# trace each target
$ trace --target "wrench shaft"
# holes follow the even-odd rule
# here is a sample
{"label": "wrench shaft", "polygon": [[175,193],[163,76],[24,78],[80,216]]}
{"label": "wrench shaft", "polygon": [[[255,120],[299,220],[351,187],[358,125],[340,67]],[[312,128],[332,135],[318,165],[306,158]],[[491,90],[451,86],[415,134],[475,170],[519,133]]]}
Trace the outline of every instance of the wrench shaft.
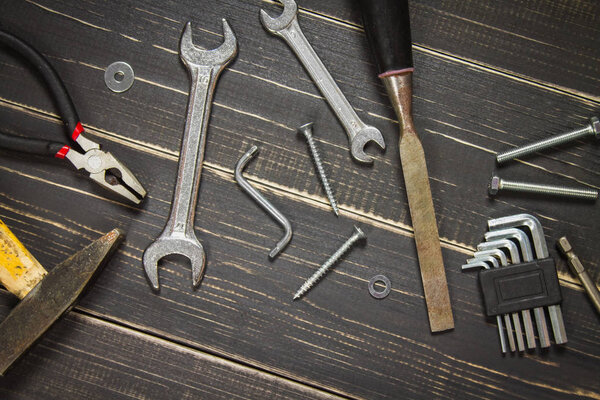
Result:
{"label": "wrench shaft", "polygon": [[207,134],[206,130],[210,112],[213,92],[216,81],[216,77],[212,69],[191,68],[189,72],[191,80],[191,86],[188,103],[188,110],[184,134],[181,147],[178,174],[172,204],[170,217],[161,236],[169,236],[175,233],[181,233],[188,237],[194,235],[194,220],[204,156],[204,152]]}
{"label": "wrench shaft", "polygon": [[360,119],[337,85],[332,77],[302,32],[296,18],[286,28],[278,33],[288,44],[297,56],[325,98],[343,126],[350,141],[352,141],[359,131],[367,126]]}

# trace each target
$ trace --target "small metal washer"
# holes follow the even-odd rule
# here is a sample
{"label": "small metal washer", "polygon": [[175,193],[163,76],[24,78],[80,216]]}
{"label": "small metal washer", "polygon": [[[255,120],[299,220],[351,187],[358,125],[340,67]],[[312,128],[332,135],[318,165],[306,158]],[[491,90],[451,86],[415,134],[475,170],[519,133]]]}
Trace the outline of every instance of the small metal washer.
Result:
{"label": "small metal washer", "polygon": [[[386,276],[382,275],[376,275],[370,279],[368,286],[369,292],[371,296],[377,299],[381,299],[387,297],[391,290],[391,282]],[[386,287],[381,291],[377,291],[374,285],[378,282],[382,282]]]}
{"label": "small metal washer", "polygon": [[[104,76],[107,87],[113,92],[120,93],[127,91],[133,84],[135,76],[132,67],[126,62],[119,61],[113,63],[106,68]],[[118,79],[119,76],[122,79]]]}

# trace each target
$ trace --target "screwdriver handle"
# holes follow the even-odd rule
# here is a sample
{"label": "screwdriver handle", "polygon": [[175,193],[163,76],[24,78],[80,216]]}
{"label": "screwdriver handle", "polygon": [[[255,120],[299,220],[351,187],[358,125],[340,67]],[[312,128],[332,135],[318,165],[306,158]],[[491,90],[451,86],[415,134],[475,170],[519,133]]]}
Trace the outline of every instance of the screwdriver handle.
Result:
{"label": "screwdriver handle", "polygon": [[406,72],[412,72],[413,68],[408,0],[358,0],[362,15],[365,31],[376,60],[379,78]]}

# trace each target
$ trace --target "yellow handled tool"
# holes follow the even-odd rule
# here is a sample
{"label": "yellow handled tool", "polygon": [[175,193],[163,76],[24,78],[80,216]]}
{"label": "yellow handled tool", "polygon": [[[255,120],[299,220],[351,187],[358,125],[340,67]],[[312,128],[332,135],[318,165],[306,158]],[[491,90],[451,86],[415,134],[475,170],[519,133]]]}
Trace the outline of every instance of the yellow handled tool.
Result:
{"label": "yellow handled tool", "polygon": [[4,375],[7,369],[61,316],[72,307],[96,274],[116,249],[125,235],[121,230],[115,229],[106,234],[55,267],[48,273],[15,236],[4,223],[0,220],[0,283],[22,300],[0,325],[0,375]]}

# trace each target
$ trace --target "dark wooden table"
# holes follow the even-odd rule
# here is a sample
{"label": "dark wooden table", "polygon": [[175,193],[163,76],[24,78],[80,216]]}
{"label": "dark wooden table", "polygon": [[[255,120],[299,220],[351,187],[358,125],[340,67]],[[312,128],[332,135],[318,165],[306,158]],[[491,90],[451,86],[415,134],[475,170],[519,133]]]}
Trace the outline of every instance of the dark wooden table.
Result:
{"label": "dark wooden table", "polygon": [[[61,161],[0,151],[0,217],[48,269],[115,226],[127,230],[127,239],[77,307],[57,324],[0,382],[1,399],[90,399],[307,398],[600,398],[600,319],[553,247],[556,239],[566,233],[596,282],[600,281],[599,208],[597,204],[523,195],[488,198],[485,189],[499,150],[581,126],[600,109],[600,2],[593,0],[411,1],[415,66],[414,114],[427,158],[456,326],[452,332],[430,335],[397,147],[397,123],[373,66],[358,12],[351,0],[299,0],[301,27],[360,117],[380,128],[389,147],[369,168],[352,162],[343,129],[287,45],[264,30],[257,17],[261,6],[276,15],[281,8],[273,2],[224,0],[116,1],[3,0],[0,5],[0,26],[28,40],[48,57],[65,81],[88,133],[132,170],[150,193],[139,208],[110,194]],[[562,307],[569,343],[520,355],[500,355],[495,320],[484,317],[476,275],[459,271],[482,238],[488,218],[530,212],[542,221],[551,254],[557,261],[564,299]],[[193,22],[195,43],[212,49],[222,43],[221,17],[228,19],[240,43],[237,59],[222,73],[214,99],[195,225],[208,257],[204,281],[194,292],[188,262],[173,257],[160,264],[161,293],[150,290],[141,263],[142,252],[161,231],[168,214],[175,180],[189,87],[188,75],[176,52],[184,22]],[[3,129],[15,134],[47,138],[65,138],[57,111],[40,79],[13,52],[1,51],[0,56],[0,117]],[[499,168],[503,177],[558,184],[600,187],[599,143],[589,138]],[[248,179],[290,219],[294,228],[293,241],[273,263],[266,256],[282,231],[233,181],[233,164],[254,143],[262,150],[247,170]],[[368,244],[353,251],[301,301],[291,302],[293,292],[350,234],[355,223],[368,234]],[[342,211],[338,219],[331,211],[303,142],[295,133],[298,125],[315,121],[315,134]],[[120,59],[131,64],[137,77],[132,89],[122,94],[110,93],[103,80],[105,67]],[[390,277],[393,288],[388,298],[377,302],[367,291],[367,281],[378,272]],[[0,312],[5,317],[17,301],[2,291]]]}

